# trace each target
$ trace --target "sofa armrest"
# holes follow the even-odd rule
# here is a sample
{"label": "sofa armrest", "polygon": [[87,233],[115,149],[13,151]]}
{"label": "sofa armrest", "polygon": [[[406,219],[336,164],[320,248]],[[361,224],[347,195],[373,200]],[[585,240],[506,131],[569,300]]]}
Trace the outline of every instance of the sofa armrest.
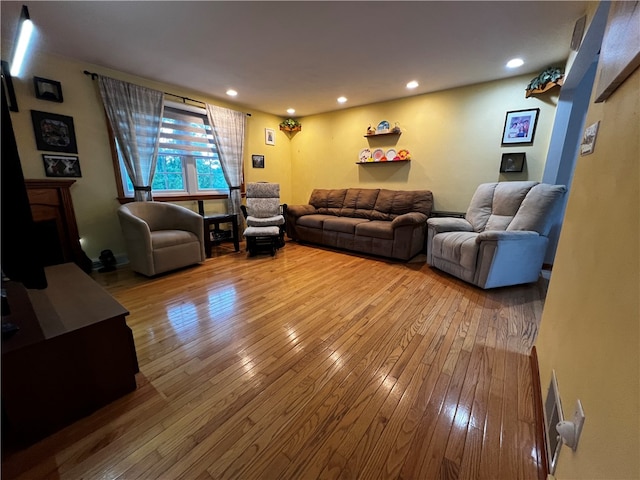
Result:
{"label": "sofa armrest", "polygon": [[391,225],[394,229],[401,226],[408,225],[423,225],[426,223],[427,217],[425,214],[418,212],[411,212],[404,214],[400,215],[393,219]]}
{"label": "sofa armrest", "polygon": [[479,233],[476,239],[476,243],[479,244],[484,241],[498,241],[525,240],[531,240],[540,236],[536,231],[502,231],[490,230]]}
{"label": "sofa armrest", "polygon": [[292,218],[296,219],[302,216],[307,215],[313,214],[317,213],[317,209],[313,206],[308,204],[306,205],[288,205],[286,211],[286,215]]}
{"label": "sofa armrest", "polygon": [[474,227],[465,219],[461,218],[439,217],[434,218],[428,218],[427,223],[428,227],[436,233],[439,233],[455,231],[461,231],[472,232]]}

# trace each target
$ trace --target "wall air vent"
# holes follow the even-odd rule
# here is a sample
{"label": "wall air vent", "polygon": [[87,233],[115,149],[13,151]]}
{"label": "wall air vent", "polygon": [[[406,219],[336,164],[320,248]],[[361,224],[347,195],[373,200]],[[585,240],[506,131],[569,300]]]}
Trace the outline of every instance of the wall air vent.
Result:
{"label": "wall air vent", "polygon": [[559,452],[562,445],[562,440],[555,427],[559,422],[564,420],[561,402],[555,370],[553,370],[548,390],[544,408],[546,448],[548,455],[549,474],[553,474],[556,468]]}

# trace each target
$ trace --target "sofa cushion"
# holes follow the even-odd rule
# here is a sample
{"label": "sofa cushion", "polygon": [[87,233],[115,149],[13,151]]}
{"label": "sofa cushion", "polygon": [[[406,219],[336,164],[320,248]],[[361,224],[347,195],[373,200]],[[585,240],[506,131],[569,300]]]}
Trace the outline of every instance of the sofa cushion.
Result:
{"label": "sofa cushion", "polygon": [[305,215],[298,218],[297,223],[302,226],[313,228],[322,229],[324,221],[335,217],[331,215],[319,214],[313,214],[311,215]]}
{"label": "sofa cushion", "polygon": [[356,226],[362,223],[369,223],[369,220],[362,218],[340,217],[326,218],[323,223],[323,229],[326,231],[332,231],[345,233],[354,234],[356,230]]}
{"label": "sofa cushion", "polygon": [[344,199],[348,189],[314,189],[309,200],[309,204],[316,208],[320,214],[324,214],[339,215],[342,208]]}
{"label": "sofa cushion", "polygon": [[279,236],[281,230],[277,226],[273,226],[259,227],[251,226],[246,228],[243,234],[246,237],[258,237]]}
{"label": "sofa cushion", "polygon": [[200,242],[197,236],[191,232],[180,230],[157,230],[152,232],[151,233],[151,242],[153,250],[179,245],[191,242]]}
{"label": "sofa cushion", "polygon": [[285,222],[283,215],[279,215],[268,217],[255,217],[249,215],[246,219],[247,226],[262,227],[283,225]]}
{"label": "sofa cushion", "polygon": [[432,200],[432,193],[429,191],[413,191],[391,190],[381,189],[378,195],[374,209],[372,219],[379,220],[391,220],[400,215],[412,212],[420,212],[427,216],[431,213],[433,201]]}
{"label": "sofa cushion", "polygon": [[561,200],[566,190],[565,185],[538,184],[532,188],[524,199],[516,215],[506,230],[524,230],[535,231],[544,236],[547,236],[555,219],[553,212],[561,204]]}
{"label": "sofa cushion", "polygon": [[376,220],[358,224],[355,229],[356,235],[361,236],[393,240],[394,236],[394,230],[390,221],[374,221]]}
{"label": "sofa cushion", "polygon": [[512,220],[530,189],[538,183],[534,181],[520,181],[516,182],[497,182],[482,184],[478,187],[472,198],[465,217],[477,233],[485,230],[505,230]]}
{"label": "sofa cushion", "polygon": [[280,202],[279,198],[247,198],[246,201],[247,212],[250,216],[258,218],[266,218],[276,216],[280,213]]}
{"label": "sofa cushion", "polygon": [[366,218],[371,218],[379,191],[379,189],[361,189],[353,188],[347,190],[342,208],[339,215],[345,217]]}

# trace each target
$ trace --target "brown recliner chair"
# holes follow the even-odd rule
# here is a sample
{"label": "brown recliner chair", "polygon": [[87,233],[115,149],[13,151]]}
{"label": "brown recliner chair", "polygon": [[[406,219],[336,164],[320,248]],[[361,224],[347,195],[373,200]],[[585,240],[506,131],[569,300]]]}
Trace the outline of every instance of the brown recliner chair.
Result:
{"label": "brown recliner chair", "polygon": [[119,220],[124,237],[130,265],[132,270],[147,276],[152,276],[165,272],[205,261],[203,218],[200,215],[184,207],[173,204],[161,202],[133,202],[121,206],[118,211]]}

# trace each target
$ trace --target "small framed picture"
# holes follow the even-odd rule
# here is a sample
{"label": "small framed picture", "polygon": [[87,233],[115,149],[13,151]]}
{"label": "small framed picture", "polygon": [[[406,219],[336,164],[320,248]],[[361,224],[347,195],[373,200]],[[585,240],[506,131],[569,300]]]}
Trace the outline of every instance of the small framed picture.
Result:
{"label": "small framed picture", "polygon": [[526,159],[526,154],[522,152],[523,153],[506,153],[502,154],[502,158],[500,168],[500,172],[503,173],[521,172],[523,171]]}
{"label": "small framed picture", "polygon": [[63,99],[61,83],[56,81],[34,76],[34,84],[35,96],[39,99],[62,103]]}
{"label": "small framed picture", "polygon": [[275,145],[275,130],[273,129],[265,128],[265,144],[270,145]]}
{"label": "small framed picture", "polygon": [[534,109],[511,111],[507,112],[503,132],[502,145],[530,143],[533,143],[535,131],[537,124],[540,109]]}
{"label": "small framed picture", "polygon": [[38,150],[49,151],[53,151],[65,153],[78,153],[77,149],[74,126],[72,117],[39,111],[31,110],[32,121]]}
{"label": "small framed picture", "polygon": [[253,168],[264,168],[264,155],[252,155],[252,160]]}
{"label": "small framed picture", "polygon": [[598,121],[585,129],[584,133],[580,147],[580,155],[582,156],[591,154],[594,150],[600,121]]}
{"label": "small framed picture", "polygon": [[46,177],[81,177],[81,173],[78,156],[42,154]]}

